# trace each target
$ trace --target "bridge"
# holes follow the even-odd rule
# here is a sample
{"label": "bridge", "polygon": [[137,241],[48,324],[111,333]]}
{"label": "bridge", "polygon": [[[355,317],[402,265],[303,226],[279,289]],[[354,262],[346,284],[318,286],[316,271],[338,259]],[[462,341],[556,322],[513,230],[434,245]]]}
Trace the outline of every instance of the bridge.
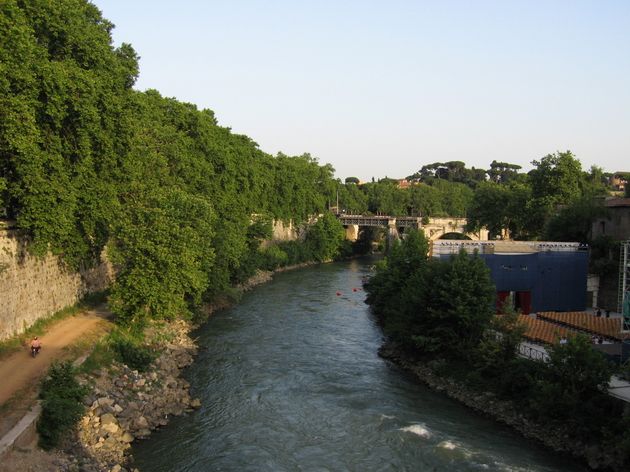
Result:
{"label": "bridge", "polygon": [[353,242],[357,239],[360,226],[376,226],[388,228],[388,234],[387,241],[388,247],[394,239],[400,238],[399,228],[412,228],[423,231],[428,240],[436,240],[448,233],[460,233],[465,235],[472,240],[479,241],[488,239],[488,231],[484,229],[477,233],[467,233],[464,228],[467,222],[466,218],[437,218],[381,215],[354,215],[343,213],[336,213],[335,215],[346,228],[346,237]]}

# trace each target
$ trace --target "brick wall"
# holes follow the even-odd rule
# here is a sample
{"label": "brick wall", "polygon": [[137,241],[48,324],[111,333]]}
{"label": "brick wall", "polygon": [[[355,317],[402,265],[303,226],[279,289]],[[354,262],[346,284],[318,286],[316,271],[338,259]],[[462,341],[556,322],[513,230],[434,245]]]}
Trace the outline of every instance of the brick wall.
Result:
{"label": "brick wall", "polygon": [[73,305],[85,294],[103,290],[112,282],[113,270],[110,262],[104,262],[92,269],[76,271],[68,270],[58,257],[50,255],[42,259],[30,255],[27,249],[27,239],[17,229],[11,229],[10,223],[0,221],[0,341],[23,332],[41,318],[45,318],[66,307]]}

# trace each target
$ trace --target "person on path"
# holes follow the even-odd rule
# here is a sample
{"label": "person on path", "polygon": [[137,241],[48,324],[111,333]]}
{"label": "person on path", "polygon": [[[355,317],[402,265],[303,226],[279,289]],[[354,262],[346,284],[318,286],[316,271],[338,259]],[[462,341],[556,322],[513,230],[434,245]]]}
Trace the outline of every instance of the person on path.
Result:
{"label": "person on path", "polygon": [[37,336],[35,336],[31,342],[30,345],[31,349],[34,349],[37,354],[38,354],[42,346],[41,341],[39,341]]}

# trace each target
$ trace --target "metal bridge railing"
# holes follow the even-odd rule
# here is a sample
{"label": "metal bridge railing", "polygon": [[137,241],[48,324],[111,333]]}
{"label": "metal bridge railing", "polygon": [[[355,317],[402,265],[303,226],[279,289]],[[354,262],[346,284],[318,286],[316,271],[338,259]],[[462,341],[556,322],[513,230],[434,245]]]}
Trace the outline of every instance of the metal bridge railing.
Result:
{"label": "metal bridge railing", "polygon": [[528,345],[524,344],[519,344],[519,356],[535,360],[546,361],[550,358],[549,357],[546,351],[538,349]]}

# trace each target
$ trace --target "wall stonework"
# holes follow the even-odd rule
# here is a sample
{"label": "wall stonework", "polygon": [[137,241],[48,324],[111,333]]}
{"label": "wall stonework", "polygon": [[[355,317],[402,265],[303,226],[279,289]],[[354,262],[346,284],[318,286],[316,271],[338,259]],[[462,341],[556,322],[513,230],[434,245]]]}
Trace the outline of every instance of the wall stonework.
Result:
{"label": "wall stonework", "polygon": [[104,290],[109,286],[113,278],[113,267],[107,260],[96,267],[75,272],[67,269],[59,258],[50,254],[43,258],[34,257],[27,251],[28,239],[16,229],[12,229],[9,222],[0,222],[0,342],[16,334],[22,333],[39,319],[47,317],[64,308],[73,305],[86,294]]}
{"label": "wall stonework", "polygon": [[296,227],[293,222],[286,224],[280,220],[275,220],[272,222],[273,234],[271,240],[262,242],[261,247],[266,248],[273,246],[281,242],[291,241],[299,239],[304,240],[307,228],[309,227],[317,221],[318,217],[312,217],[309,221]]}

